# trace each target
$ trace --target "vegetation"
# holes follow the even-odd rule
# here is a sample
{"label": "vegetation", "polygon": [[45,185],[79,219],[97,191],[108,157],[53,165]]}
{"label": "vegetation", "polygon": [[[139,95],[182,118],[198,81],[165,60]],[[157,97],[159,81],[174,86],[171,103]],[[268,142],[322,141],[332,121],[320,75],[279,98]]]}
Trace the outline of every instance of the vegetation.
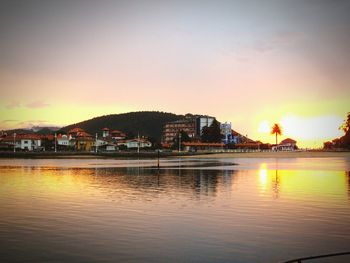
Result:
{"label": "vegetation", "polygon": [[276,138],[276,146],[278,143],[278,135],[282,135],[282,130],[280,126],[278,126],[280,125],[275,123],[272,128],[271,130],[271,134],[275,134]]}
{"label": "vegetation", "polygon": [[215,143],[219,143],[223,137],[220,130],[220,124],[215,118],[213,122],[209,127],[203,127],[202,131],[202,135],[201,138],[202,142]]}
{"label": "vegetation", "polygon": [[115,114],[102,116],[67,126],[62,128],[66,132],[75,127],[79,127],[90,133],[90,134],[101,133],[101,129],[107,127],[107,128],[119,130],[125,133],[130,137],[138,133],[142,136],[153,137],[156,141],[160,141],[162,133],[163,127],[165,123],[173,121],[178,120],[184,117],[183,115],[178,115],[170,113],[161,112],[155,111],[143,111],[141,112],[133,112],[121,114]]}
{"label": "vegetation", "polygon": [[339,129],[344,131],[344,136],[335,139],[330,142],[325,142],[324,145],[324,149],[350,149],[350,112],[348,112],[347,117],[344,121],[344,122],[339,128]]}
{"label": "vegetation", "polygon": [[345,119],[344,122],[339,128],[339,129],[343,130],[345,134],[349,132],[350,128],[350,112],[348,112],[347,117],[346,121]]}
{"label": "vegetation", "polygon": [[[183,142],[187,142],[191,141],[191,139],[185,131],[180,131],[181,139],[181,143]],[[179,145],[179,133],[173,140],[173,145],[172,143],[171,149],[178,149]],[[181,146],[181,151],[183,148],[181,144]]]}

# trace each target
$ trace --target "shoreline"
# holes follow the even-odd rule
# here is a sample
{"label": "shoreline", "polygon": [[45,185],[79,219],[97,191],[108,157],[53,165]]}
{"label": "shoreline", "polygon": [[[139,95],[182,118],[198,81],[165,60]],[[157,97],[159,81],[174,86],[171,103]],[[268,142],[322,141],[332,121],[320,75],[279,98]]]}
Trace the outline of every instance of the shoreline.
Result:
{"label": "shoreline", "polygon": [[[196,156],[196,158],[218,159],[219,158],[332,158],[341,157],[350,158],[350,151],[279,151],[277,152],[244,152],[220,153],[216,153],[200,155]],[[184,156],[183,158],[188,158],[188,156]]]}
{"label": "shoreline", "polygon": [[[158,157],[158,152],[139,152],[141,153],[133,152],[122,152],[104,153],[82,152],[20,152],[0,152],[0,158],[25,159],[118,159],[122,158],[131,159],[154,159]],[[209,153],[194,153],[184,152],[180,153],[176,152],[159,152],[159,158],[176,157],[189,157],[202,155],[206,155]]]}
{"label": "shoreline", "polygon": [[[159,158],[194,158],[207,159],[230,158],[322,158],[341,157],[350,158],[350,151],[300,151],[286,152],[281,151],[277,152],[202,152],[180,152],[182,153],[174,152],[159,152]],[[123,152],[105,153],[77,152],[15,152],[17,153],[9,152],[0,152],[0,158],[29,159],[120,159],[118,158],[136,159],[140,158],[145,159],[153,159],[158,157],[158,152]]]}

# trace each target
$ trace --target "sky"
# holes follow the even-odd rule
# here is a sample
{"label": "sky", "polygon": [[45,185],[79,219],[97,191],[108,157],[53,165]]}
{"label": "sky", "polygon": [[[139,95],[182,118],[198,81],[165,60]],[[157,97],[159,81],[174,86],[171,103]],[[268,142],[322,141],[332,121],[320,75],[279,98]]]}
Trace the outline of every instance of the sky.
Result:
{"label": "sky", "polygon": [[290,137],[297,140],[300,147],[320,147],[324,141],[343,135],[338,128],[350,110],[350,1],[295,0],[277,1],[103,1],[51,1],[13,0],[0,2],[0,129],[37,126],[63,126],[102,115],[144,110],[154,110],[184,114],[189,113],[214,115],[220,122],[231,121],[233,129],[256,140],[273,143],[275,138],[268,132],[274,123],[281,123],[283,134],[280,139]]}

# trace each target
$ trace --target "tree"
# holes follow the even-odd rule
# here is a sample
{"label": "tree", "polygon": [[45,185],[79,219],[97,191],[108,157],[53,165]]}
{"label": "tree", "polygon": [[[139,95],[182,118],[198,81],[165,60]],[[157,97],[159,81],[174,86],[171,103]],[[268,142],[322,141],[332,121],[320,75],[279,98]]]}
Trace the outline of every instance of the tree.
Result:
{"label": "tree", "polygon": [[348,112],[347,117],[346,121],[345,119],[344,122],[339,128],[339,129],[344,131],[345,135],[350,129],[350,112]]}
{"label": "tree", "polygon": [[271,134],[275,134],[276,138],[276,146],[278,143],[277,139],[278,135],[282,135],[282,131],[280,126],[278,126],[280,125],[275,123],[272,128],[271,130]]}
{"label": "tree", "polygon": [[207,126],[203,127],[202,132],[201,138],[202,142],[211,142],[216,143],[221,142],[221,140],[223,137],[221,133],[220,126],[220,124],[215,118],[213,122],[209,127]]}
{"label": "tree", "polygon": [[[187,142],[191,141],[191,139],[187,133],[185,131],[181,130],[177,135],[178,136],[174,137],[172,147],[170,148],[174,149],[178,149],[179,145],[179,134],[181,135],[181,142]],[[182,149],[182,144],[181,147]]]}

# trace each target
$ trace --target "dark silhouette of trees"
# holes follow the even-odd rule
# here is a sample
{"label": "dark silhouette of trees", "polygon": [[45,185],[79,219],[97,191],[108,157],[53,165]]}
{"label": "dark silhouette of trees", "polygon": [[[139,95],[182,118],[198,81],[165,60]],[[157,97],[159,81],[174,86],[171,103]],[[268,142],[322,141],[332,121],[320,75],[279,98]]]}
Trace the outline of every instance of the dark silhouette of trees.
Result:
{"label": "dark silhouette of trees", "polygon": [[215,143],[220,143],[223,137],[220,130],[220,124],[215,118],[213,122],[210,126],[203,127],[202,132],[201,138],[202,142]]}
{"label": "dark silhouette of trees", "polygon": [[346,121],[345,119],[344,122],[339,128],[339,129],[343,130],[345,134],[349,131],[350,127],[350,112],[348,112],[347,117]]}
{"label": "dark silhouette of trees", "polygon": [[345,119],[343,124],[339,127],[339,129],[344,131],[344,136],[332,140],[332,142],[325,142],[324,145],[324,149],[332,149],[336,148],[345,149],[350,149],[350,112],[347,113],[347,118]]}
{"label": "dark silhouette of trees", "polygon": [[162,135],[163,127],[166,123],[178,120],[185,117],[182,115],[178,115],[170,113],[153,111],[142,111],[138,112],[134,112],[119,114],[114,114],[102,116],[67,126],[62,128],[66,132],[75,127],[81,128],[91,134],[97,133],[101,134],[101,129],[106,127],[112,130],[119,130],[125,133],[130,136],[136,137],[138,133],[143,136],[151,137],[157,140],[159,143]]}
{"label": "dark silhouette of trees", "polygon": [[276,145],[278,144],[278,140],[277,139],[278,135],[282,135],[282,130],[280,126],[278,126],[280,125],[275,123],[272,128],[271,130],[271,134],[275,134],[276,138]]}
{"label": "dark silhouette of trees", "polygon": [[[185,131],[181,130],[180,133],[181,137],[181,144],[182,144],[182,142],[187,142],[191,141],[191,139],[187,133]],[[177,134],[177,136],[173,139],[173,143],[171,147],[171,149],[178,149],[179,145],[179,134]],[[182,145],[181,146],[181,150],[182,149]]]}

